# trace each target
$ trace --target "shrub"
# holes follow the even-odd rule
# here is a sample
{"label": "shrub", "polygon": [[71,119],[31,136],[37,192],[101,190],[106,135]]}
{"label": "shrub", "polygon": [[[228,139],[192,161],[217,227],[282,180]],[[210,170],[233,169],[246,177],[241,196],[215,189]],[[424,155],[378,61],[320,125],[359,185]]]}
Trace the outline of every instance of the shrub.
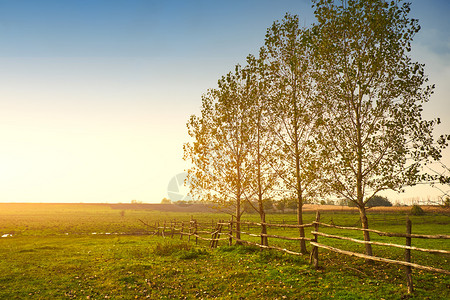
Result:
{"label": "shrub", "polygon": [[442,204],[440,206],[443,208],[450,208],[450,197],[446,197],[445,199],[442,199]]}
{"label": "shrub", "polygon": [[389,207],[393,205],[392,204],[386,197],[384,197],[376,195],[369,199],[369,200],[366,205],[368,207],[374,207],[385,206]]}
{"label": "shrub", "polygon": [[353,201],[348,201],[348,206],[351,207],[356,207],[357,206],[355,202]]}
{"label": "shrub", "polygon": [[418,205],[414,205],[411,207],[410,214],[410,215],[419,216],[424,215],[425,213],[423,209]]}

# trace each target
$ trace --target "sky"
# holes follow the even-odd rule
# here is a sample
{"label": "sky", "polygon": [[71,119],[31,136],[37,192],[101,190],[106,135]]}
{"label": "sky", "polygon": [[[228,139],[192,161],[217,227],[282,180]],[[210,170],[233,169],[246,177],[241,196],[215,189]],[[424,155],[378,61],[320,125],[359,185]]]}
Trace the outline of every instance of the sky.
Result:
{"label": "sky", "polygon": [[[0,0],[0,202],[129,202],[133,200],[158,203],[167,196],[169,182],[189,166],[183,160],[182,144],[188,141],[186,123],[190,115],[198,113],[201,105],[201,95],[217,85],[217,80],[231,70],[249,54],[256,54],[263,44],[266,30],[274,21],[282,19],[286,12],[299,15],[303,26],[308,26],[315,21],[309,0],[172,1],[134,0],[72,0],[68,1]],[[412,58],[425,64],[431,82],[437,84],[435,94],[425,108],[425,118],[441,117],[442,122],[435,134],[450,132],[450,21],[450,0],[413,0],[411,17],[418,18],[422,27],[413,44]],[[401,194],[389,194],[396,199],[435,195],[436,190],[421,186]],[[443,160],[450,166],[450,152],[446,149]]]}

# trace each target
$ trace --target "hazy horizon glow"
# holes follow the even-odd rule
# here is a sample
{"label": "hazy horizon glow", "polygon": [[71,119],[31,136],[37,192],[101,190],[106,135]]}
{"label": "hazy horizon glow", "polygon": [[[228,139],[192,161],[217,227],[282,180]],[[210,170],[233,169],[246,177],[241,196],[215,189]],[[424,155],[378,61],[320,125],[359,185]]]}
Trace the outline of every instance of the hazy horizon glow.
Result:
{"label": "hazy horizon glow", "polygon": [[[202,95],[207,89],[215,87],[218,79],[244,60],[249,53],[255,54],[263,44],[266,28],[283,17],[286,12],[298,14],[306,27],[314,21],[310,1],[287,0],[279,1],[229,1],[221,3],[214,1],[69,1],[0,1],[0,92],[0,202],[129,202],[134,199],[145,202],[160,202],[167,194],[167,185],[172,177],[184,171],[187,166],[182,157],[182,144],[188,140],[185,124],[191,114],[198,113]],[[443,121],[435,133],[450,132],[450,49],[449,22],[450,3],[444,0],[426,1],[413,1],[411,17],[418,18],[422,27],[413,44],[413,58],[425,64],[431,82],[437,85],[436,92],[423,112],[426,118],[440,117]],[[420,192],[425,197],[437,192],[419,187],[404,195],[392,195],[398,198],[415,197]],[[446,149],[443,160],[450,166],[450,151]]]}

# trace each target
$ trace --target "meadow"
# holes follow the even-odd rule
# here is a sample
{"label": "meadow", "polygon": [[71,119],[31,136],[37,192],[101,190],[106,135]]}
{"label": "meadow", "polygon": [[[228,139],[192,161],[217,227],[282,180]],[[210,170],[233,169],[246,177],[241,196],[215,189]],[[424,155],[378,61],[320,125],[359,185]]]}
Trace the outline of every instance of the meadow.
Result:
{"label": "meadow", "polygon": [[[413,269],[414,293],[407,295],[402,267],[383,263],[367,263],[362,259],[345,256],[323,250],[319,251],[320,269],[316,271],[309,263],[309,256],[295,256],[249,246],[229,246],[226,241],[221,241],[217,249],[210,249],[207,242],[188,242],[186,237],[163,238],[149,234],[142,222],[153,223],[174,220],[188,220],[192,218],[204,223],[213,223],[220,219],[229,220],[229,215],[217,213],[190,213],[133,209],[122,209],[104,204],[0,204],[0,293],[0,299],[206,299],[214,298],[227,299],[450,299],[450,276]],[[450,234],[450,214],[428,212],[425,216],[410,216],[413,224],[413,233],[430,234]],[[390,232],[405,232],[406,213],[402,212],[369,212],[370,228]],[[343,226],[358,226],[358,214],[353,212],[328,211],[322,212],[321,221]],[[419,253],[413,252],[413,262],[449,270],[449,255]],[[435,249],[450,250],[450,240],[414,240],[413,246]],[[375,255],[401,259],[404,251],[376,246],[373,251]],[[294,222],[295,214],[269,214],[268,222]],[[362,253],[362,246],[346,242],[330,240],[326,243]],[[269,240],[270,243],[296,250],[296,242]],[[379,241],[403,244],[405,238],[372,237]],[[271,233],[295,236],[297,231],[275,228]],[[305,212],[306,223],[315,219],[315,212]],[[258,215],[244,215],[246,220],[257,221]],[[346,236],[360,238],[360,232],[348,232]],[[324,229],[324,233],[334,233],[336,229]],[[257,233],[257,228],[243,228]]]}

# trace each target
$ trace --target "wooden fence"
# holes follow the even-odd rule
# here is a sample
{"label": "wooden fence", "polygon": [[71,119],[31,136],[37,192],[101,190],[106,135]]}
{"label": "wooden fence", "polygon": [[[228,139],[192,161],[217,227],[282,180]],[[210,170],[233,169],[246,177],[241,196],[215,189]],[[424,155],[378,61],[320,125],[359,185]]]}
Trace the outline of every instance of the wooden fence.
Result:
{"label": "wooden fence", "polygon": [[[252,222],[244,221],[240,222],[241,227],[240,234],[241,238],[236,238],[236,226],[237,222],[235,220],[225,221],[221,220],[217,221],[212,220],[211,223],[200,223],[192,218],[190,221],[167,221],[163,223],[156,223],[152,225],[142,221],[150,234],[174,238],[175,235],[179,235],[180,239],[186,236],[189,242],[195,238],[195,243],[198,244],[199,240],[208,241],[211,248],[217,248],[219,241],[227,241],[227,245],[232,245],[234,240],[237,242],[256,246],[265,249],[271,249],[284,252],[289,254],[302,256],[303,254],[294,250],[272,245],[264,244],[242,238],[242,236],[247,236],[252,238],[265,237],[267,242],[270,237],[271,243],[275,239],[294,242],[304,240],[310,243],[312,249],[310,255],[310,263],[314,264],[315,268],[319,269],[319,248],[326,249],[340,254],[362,258],[368,260],[376,261],[404,266],[406,280],[408,293],[413,293],[412,268],[433,272],[450,275],[450,271],[429,266],[416,264],[411,262],[411,250],[424,252],[434,254],[450,254],[450,251],[444,250],[419,248],[411,246],[413,239],[450,239],[450,235],[420,235],[411,233],[411,221],[407,219],[405,233],[394,233],[384,232],[372,229],[364,229],[356,227],[345,227],[320,222],[320,213],[317,212],[315,221],[311,223],[301,225],[291,224],[281,224]],[[328,245],[323,242],[319,243],[319,237],[329,239],[345,240],[353,243],[366,244],[398,248],[404,249],[404,260],[395,260],[387,258],[375,256],[371,256],[361,253],[349,251],[338,248]],[[338,235],[334,235],[318,231],[321,227],[341,230],[366,231],[382,236],[389,237],[397,237],[405,238],[405,244],[384,243],[375,241],[366,241]],[[312,238],[302,237],[285,236],[273,234],[268,234],[254,233],[263,226],[270,228],[287,229],[312,228]]]}
{"label": "wooden fence", "polygon": [[[319,265],[318,248],[322,248],[345,255],[359,257],[368,260],[400,265],[404,266],[406,280],[408,292],[409,293],[413,292],[412,273],[412,268],[420,269],[428,271],[450,275],[450,271],[448,270],[431,267],[417,264],[411,262],[411,250],[412,250],[435,254],[450,254],[450,251],[444,250],[419,248],[411,246],[413,238],[422,239],[450,239],[450,235],[426,235],[412,234],[411,231],[412,226],[411,221],[407,219],[405,233],[392,233],[369,229],[365,229],[353,227],[345,227],[328,224],[320,222],[320,215],[318,212],[316,216],[316,221],[313,222],[314,226],[314,231],[310,232],[314,235],[314,239],[309,243],[313,246],[311,253],[311,263],[312,261],[317,269]],[[405,249],[403,261],[374,256],[370,256],[365,254],[344,250],[321,243],[318,243],[318,236],[329,238],[349,241],[355,243],[376,245],[399,248]],[[374,241],[365,241],[342,236],[327,234],[319,231],[319,226],[343,230],[350,230],[365,231],[375,233],[380,236],[393,237],[401,237],[405,238],[405,245],[401,245],[392,243],[385,243]]]}
{"label": "wooden fence", "polygon": [[[158,235],[158,236],[174,238],[175,235],[178,235],[180,239],[187,236],[188,242],[195,239],[195,243],[198,244],[199,240],[208,241],[211,248],[217,248],[219,241],[223,241],[227,240],[229,244],[233,243],[230,237],[232,230],[232,223],[220,220],[209,223],[200,223],[196,220],[191,218],[191,221],[178,221],[176,220],[160,222],[156,222],[152,224],[139,220],[146,226],[148,234]],[[221,232],[225,230],[224,224],[230,228],[225,232]],[[227,237],[220,237],[225,236]]]}

